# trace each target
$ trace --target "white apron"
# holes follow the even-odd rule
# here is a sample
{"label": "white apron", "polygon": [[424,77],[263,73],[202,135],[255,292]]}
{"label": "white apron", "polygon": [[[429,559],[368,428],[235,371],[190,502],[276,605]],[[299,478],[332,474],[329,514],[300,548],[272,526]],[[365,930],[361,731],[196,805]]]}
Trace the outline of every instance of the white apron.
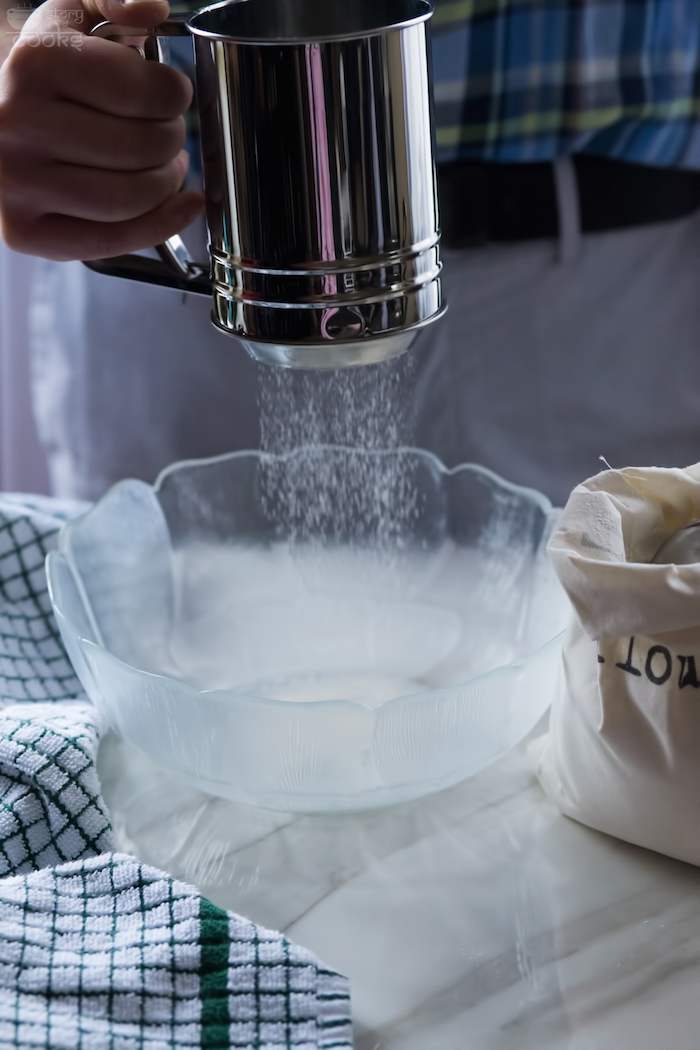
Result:
{"label": "white apron", "polygon": [[[423,331],[416,347],[417,444],[433,450],[449,464],[475,460],[513,481],[536,487],[561,504],[576,483],[595,472],[602,454],[615,466],[684,464],[700,458],[700,213],[679,221],[630,230],[580,236],[576,226],[577,202],[560,191],[562,239],[444,253],[444,289],[449,308],[446,318]],[[258,445],[257,367],[235,340],[212,329],[207,299],[92,274],[79,263],[43,263],[37,267],[31,322],[35,409],[56,495],[95,498],[120,477],[137,476],[151,481],[162,467],[175,459],[210,455]]]}

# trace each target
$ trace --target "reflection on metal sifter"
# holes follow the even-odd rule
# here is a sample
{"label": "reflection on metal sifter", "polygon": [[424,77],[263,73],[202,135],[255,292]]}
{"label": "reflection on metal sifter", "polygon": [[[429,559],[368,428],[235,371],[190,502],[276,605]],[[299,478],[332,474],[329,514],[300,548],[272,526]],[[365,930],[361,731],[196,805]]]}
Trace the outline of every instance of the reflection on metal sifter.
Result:
{"label": "reflection on metal sifter", "polygon": [[[100,272],[213,295],[213,323],[239,339],[255,360],[288,368],[338,368],[379,362],[407,351],[419,329],[442,314],[438,218],[429,81],[428,21],[433,7],[423,0],[247,0],[219,4],[200,10],[185,22],[172,19],[157,28],[145,45],[146,56],[164,59],[164,37],[193,34],[211,263],[195,264],[179,236],[158,247],[159,260],[132,255],[87,264]],[[143,37],[144,31],[102,23],[93,31],[105,37]]]}

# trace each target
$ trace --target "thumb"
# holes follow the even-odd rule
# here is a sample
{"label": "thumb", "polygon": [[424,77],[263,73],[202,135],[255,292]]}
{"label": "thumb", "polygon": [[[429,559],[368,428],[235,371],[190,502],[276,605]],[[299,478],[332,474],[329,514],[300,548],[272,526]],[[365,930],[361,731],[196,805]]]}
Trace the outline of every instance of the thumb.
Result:
{"label": "thumb", "polygon": [[116,24],[125,25],[131,25],[145,28],[157,25],[166,20],[169,14],[169,5],[168,0],[83,0],[83,5],[90,28],[102,20],[107,20]]}
{"label": "thumb", "polygon": [[139,28],[149,28],[163,22],[169,15],[169,0],[46,0],[35,11],[25,25],[27,31],[40,32],[47,26],[58,24],[73,31],[88,33],[98,23],[106,20],[121,25],[132,25]]}

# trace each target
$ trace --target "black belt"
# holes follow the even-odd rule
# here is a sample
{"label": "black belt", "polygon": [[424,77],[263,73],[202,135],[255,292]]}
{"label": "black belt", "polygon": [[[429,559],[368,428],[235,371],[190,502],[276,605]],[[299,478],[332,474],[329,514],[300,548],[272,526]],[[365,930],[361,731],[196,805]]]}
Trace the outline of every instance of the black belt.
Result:
{"label": "black belt", "polygon": [[[559,224],[553,168],[551,163],[509,164],[460,162],[438,167],[438,184],[443,245],[455,249],[478,246],[493,242],[509,242],[558,237]],[[577,154],[574,158],[582,229],[586,232],[618,229],[674,220],[700,209],[700,173],[686,170],[660,168]]]}

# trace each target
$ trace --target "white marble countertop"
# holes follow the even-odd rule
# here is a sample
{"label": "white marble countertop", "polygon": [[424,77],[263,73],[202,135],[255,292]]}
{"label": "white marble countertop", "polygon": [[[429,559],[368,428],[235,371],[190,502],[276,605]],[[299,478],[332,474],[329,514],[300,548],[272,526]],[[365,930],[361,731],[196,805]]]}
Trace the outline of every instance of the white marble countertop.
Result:
{"label": "white marble countertop", "polygon": [[699,1050],[700,1038],[700,870],[620,842],[573,823],[556,812],[538,787],[523,747],[478,776],[445,792],[396,808],[349,816],[296,816],[257,810],[203,795],[110,736],[100,748],[100,775],[122,847],[196,886],[219,905],[281,930],[351,978],[357,1050]]}

